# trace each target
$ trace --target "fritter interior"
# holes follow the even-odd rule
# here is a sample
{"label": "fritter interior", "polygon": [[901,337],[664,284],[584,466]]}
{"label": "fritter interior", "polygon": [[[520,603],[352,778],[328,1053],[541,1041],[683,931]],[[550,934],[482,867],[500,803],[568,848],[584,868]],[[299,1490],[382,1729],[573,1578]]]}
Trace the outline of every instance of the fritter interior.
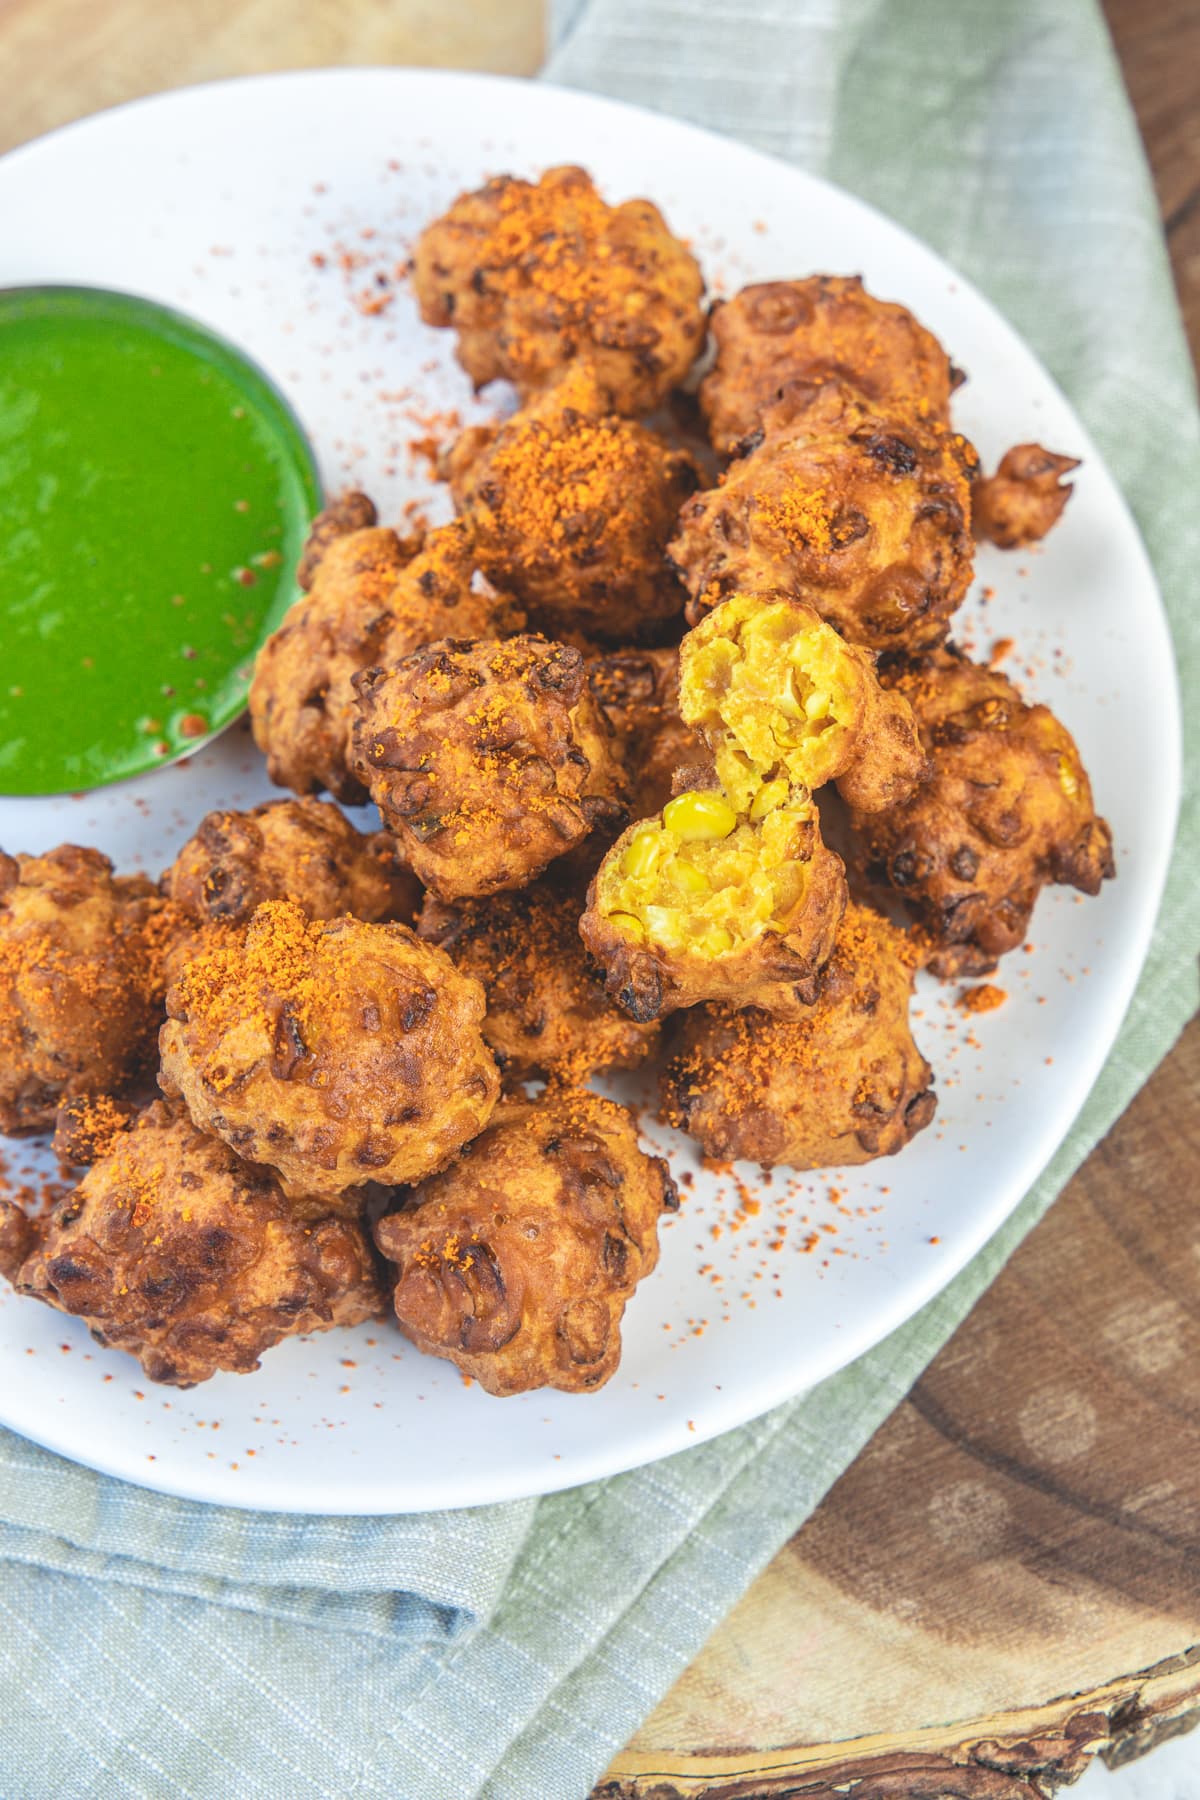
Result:
{"label": "fritter interior", "polygon": [[591,887],[580,929],[588,948],[608,972],[608,989],[634,1018],[649,1019],[699,1000],[751,995],[769,1009],[790,1012],[812,996],[816,975],[829,953],[846,896],[841,860],[821,842],[818,816],[806,789],[760,792],[757,817],[742,816],[720,789],[694,790],[677,795],[658,816],[629,828],[606,856]]}
{"label": "fritter interior", "polygon": [[789,597],[742,593],[727,599],[686,636],[681,647],[680,710],[685,721],[703,733],[711,749],[719,782],[737,810],[757,821],[792,788],[816,789],[835,779],[844,796],[869,811],[893,805],[909,796],[929,769],[907,701],[880,689],[870,655],[844,642],[805,602]]}

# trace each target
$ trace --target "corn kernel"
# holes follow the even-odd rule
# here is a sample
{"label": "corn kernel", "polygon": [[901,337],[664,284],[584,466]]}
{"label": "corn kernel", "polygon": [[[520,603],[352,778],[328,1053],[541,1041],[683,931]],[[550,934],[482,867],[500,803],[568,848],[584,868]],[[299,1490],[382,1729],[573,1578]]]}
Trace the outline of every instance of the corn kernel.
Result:
{"label": "corn kernel", "polygon": [[755,823],[759,822],[783,803],[788,796],[789,783],[781,778],[763,783],[750,808],[750,819]]}
{"label": "corn kernel", "polygon": [[703,948],[712,956],[725,954],[732,950],[734,941],[730,932],[722,927],[713,927],[707,932],[703,941]]}
{"label": "corn kernel", "polygon": [[1059,779],[1062,790],[1067,797],[1072,799],[1076,798],[1079,792],[1079,782],[1069,759],[1063,755],[1059,757]]}
{"label": "corn kernel", "polygon": [[812,720],[827,717],[830,706],[830,694],[816,689],[808,698],[803,709],[808,719]]}
{"label": "corn kernel", "polygon": [[789,668],[779,693],[778,702],[781,711],[790,718],[798,719],[803,715],[805,704],[796,668]]}
{"label": "corn kernel", "polygon": [[624,873],[632,877],[643,877],[652,873],[658,862],[662,846],[661,838],[656,829],[642,831],[635,835],[624,852],[621,865]]}
{"label": "corn kernel", "polygon": [[686,894],[695,895],[711,892],[711,884],[701,870],[679,857],[671,864],[670,877],[677,889]]}
{"label": "corn kernel", "polygon": [[719,841],[729,836],[737,824],[736,812],[724,796],[714,792],[692,791],[680,795],[668,802],[663,812],[663,823],[684,842]]}
{"label": "corn kernel", "polygon": [[644,941],[646,934],[641,922],[635,915],[621,911],[614,911],[608,915],[609,921],[614,927],[624,935],[630,937],[639,942]]}

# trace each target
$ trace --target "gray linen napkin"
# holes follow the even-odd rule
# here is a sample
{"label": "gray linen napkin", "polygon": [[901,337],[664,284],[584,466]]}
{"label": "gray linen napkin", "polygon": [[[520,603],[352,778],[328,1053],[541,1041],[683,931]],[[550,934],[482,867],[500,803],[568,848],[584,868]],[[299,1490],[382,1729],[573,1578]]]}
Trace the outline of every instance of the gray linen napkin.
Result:
{"label": "gray linen napkin", "polygon": [[[1173,1042],[1195,1005],[1200,912],[1197,744],[1191,729],[1181,835],[1150,960],[1113,1056],[1051,1167],[993,1242],[939,1299],[852,1368],[751,1426],[647,1469],[530,1505],[404,1520],[282,1520],[168,1502],[78,1470],[11,1437],[0,1438],[0,1785],[7,1800],[59,1797],[388,1796],[388,1800],[570,1800],[583,1794],[765,1562],[804,1519],[900,1398]],[[1133,504],[1167,599],[1186,693],[1200,672],[1200,632],[1190,588],[1199,553],[1200,442],[1190,374],[1143,157],[1103,25],[1089,0],[886,0],[590,0],[565,0],[576,26],[550,62],[550,77],[678,113],[829,174],[910,225],[972,277],[1022,329],[1073,398]]]}

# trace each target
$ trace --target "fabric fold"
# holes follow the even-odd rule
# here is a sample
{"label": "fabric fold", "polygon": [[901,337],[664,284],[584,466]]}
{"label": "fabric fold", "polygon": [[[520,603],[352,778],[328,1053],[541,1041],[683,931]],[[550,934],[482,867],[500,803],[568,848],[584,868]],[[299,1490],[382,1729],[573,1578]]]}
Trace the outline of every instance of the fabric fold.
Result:
{"label": "fabric fold", "polygon": [[451,1640],[487,1621],[499,1599],[537,1510],[534,1500],[440,1514],[350,1518],[262,1513],[180,1500],[131,1486],[67,1461],[10,1433],[0,1431],[0,1559],[31,1564],[81,1578],[113,1582],[218,1603],[335,1631],[354,1630],[383,1638]]}

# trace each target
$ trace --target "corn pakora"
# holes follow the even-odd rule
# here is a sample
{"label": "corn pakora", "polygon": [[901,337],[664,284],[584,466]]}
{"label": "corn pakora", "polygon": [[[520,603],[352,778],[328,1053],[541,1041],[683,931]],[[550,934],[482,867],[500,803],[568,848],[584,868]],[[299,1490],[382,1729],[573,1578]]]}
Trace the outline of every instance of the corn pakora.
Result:
{"label": "corn pakora", "polygon": [[0,854],[0,1132],[22,1133],[51,1127],[61,1100],[90,1091],[115,1091],[144,1068],[152,1055],[158,1020],[145,933],[156,902],[154,886],[142,876],[114,877],[112,861],[94,849],[65,844],[41,856]]}
{"label": "corn pakora", "polygon": [[478,574],[471,534],[457,521],[431,532],[423,543],[374,526],[322,536],[322,514],[309,541],[324,547],[310,569],[310,588],[260,650],[248,701],[255,741],[266,756],[271,780],[302,795],[325,789],[349,805],[366,800],[365,786],[348,768],[349,739],[356,710],[353,677],[363,669],[451,633],[470,636],[521,629],[525,617]]}
{"label": "corn pakora", "polygon": [[492,1394],[508,1395],[548,1386],[571,1392],[594,1391],[611,1377],[621,1357],[620,1324],[627,1300],[658,1259],[657,1224],[662,1213],[679,1205],[666,1163],[641,1151],[631,1116],[621,1107],[590,1093],[556,1093],[529,1102],[505,1101],[491,1126],[450,1169],[415,1188],[405,1209],[383,1218],[376,1228],[376,1244],[396,1268],[394,1307],[401,1328],[420,1349],[448,1359]]}
{"label": "corn pakora", "polygon": [[693,623],[731,591],[777,588],[800,594],[847,639],[870,649],[913,652],[942,640],[974,572],[969,499],[978,457],[964,438],[942,427],[900,415],[872,414],[844,392],[829,389],[796,425],[768,434],[759,448],[729,467],[718,486],[687,501],[669,551],[689,589],[688,619]]}
{"label": "corn pakora", "polygon": [[522,634],[502,642],[445,640],[355,678],[360,707],[353,738],[354,766],[421,881],[444,900],[475,897],[525,885],[600,825],[611,825],[625,817],[611,728],[590,694],[583,656],[575,648]]}
{"label": "corn pakora", "polygon": [[822,842],[818,815],[806,788],[764,793],[757,810],[741,816],[718,787],[678,793],[657,817],[634,824],[614,843],[592,882],[580,928],[586,946],[606,971],[608,991],[634,1020],[649,1021],[704,1000],[730,1000],[793,1016],[814,999],[819,972],[830,954],[847,895],[842,860]]}
{"label": "corn pakora", "polygon": [[222,1370],[248,1372],[258,1368],[261,1353],[288,1336],[356,1324],[381,1314],[384,1304],[370,1242],[361,1225],[342,1218],[297,1219],[273,1172],[241,1160],[223,1142],[196,1129],[188,1118],[157,1102],[139,1116],[130,1130],[116,1133],[79,1183],[41,1224],[16,1223],[11,1206],[0,1208],[0,1268],[18,1291],[85,1320],[97,1342],[132,1354],[153,1381],[189,1388]]}
{"label": "corn pakora", "polygon": [[936,1105],[930,1068],[913,1041],[907,1017],[919,952],[909,937],[868,908],[852,903],[847,909],[813,1006],[796,1020],[784,1020],[759,1010],[707,1005],[683,1014],[662,1085],[664,1121],[688,1131],[711,1158],[809,1169],[861,1163],[900,1151],[933,1117]]}
{"label": "corn pakora", "polygon": [[929,774],[929,760],[920,745],[912,712],[904,696],[880,687],[870,655],[845,641],[802,599],[789,595],[737,593],[723,602],[683,639],[680,652],[680,711],[685,722],[703,734],[712,751],[716,776],[735,809],[751,816],[796,786],[816,789],[833,780],[844,799],[864,810],[881,810],[906,800]]}
{"label": "corn pakora", "polygon": [[629,640],[682,611],[685,595],[664,554],[681,504],[699,486],[699,471],[691,456],[668,445],[644,427],[607,410],[591,366],[576,364],[552,387],[500,427],[477,427],[465,433],[451,451],[445,466],[457,508],[473,532],[480,565],[497,585],[516,594],[536,623],[552,634],[566,632]]}
{"label": "corn pakora", "polygon": [[991,541],[1002,549],[1020,548],[1041,541],[1059,520],[1074,490],[1071,484],[1063,482],[1062,477],[1080,466],[1079,459],[1051,452],[1033,443],[1014,446],[1003,456],[994,475],[976,479],[972,491],[972,523],[976,539]]}
{"label": "corn pakora", "polygon": [[583,169],[567,166],[547,170],[535,184],[504,175],[461,197],[420,236],[414,256],[414,289],[425,323],[456,328],[458,361],[477,388],[501,376],[514,382],[523,399],[544,387],[576,358],[590,361],[613,410],[633,417],[652,412],[686,373],[704,345],[703,278],[691,252],[669,232],[657,208],[644,198],[607,206]]}
{"label": "corn pakora", "polygon": [[368,922],[394,918],[410,924],[421,901],[417,882],[397,861],[393,841],[383,833],[360,834],[334,804],[309,798],[265,803],[247,812],[217,811],[208,814],[161,879],[163,894],[198,924],[245,924],[261,901],[276,899],[294,899],[311,919],[330,919],[346,913]]}
{"label": "corn pakora", "polygon": [[553,1075],[581,1081],[594,1072],[635,1067],[655,1049],[658,1026],[635,1021],[619,1009],[605,993],[603,973],[590,962],[578,931],[582,900],[573,888],[545,878],[521,891],[447,905],[428,896],[417,927],[419,935],[446,950],[459,969],[482,983],[488,1002],[482,1032],[507,1076]]}
{"label": "corn pakora", "polygon": [[766,428],[787,422],[796,406],[805,407],[811,389],[833,379],[847,384],[878,409],[948,423],[950,396],[959,379],[943,347],[904,306],[876,299],[863,286],[861,278],[818,275],[806,279],[753,284],[713,308],[710,323],[716,347],[715,363],[700,386],[700,402],[715,450],[733,456],[752,446]]}
{"label": "corn pakora", "polygon": [[1045,705],[1027,705],[1001,672],[974,664],[950,646],[912,666],[892,671],[884,680],[910,702],[934,770],[931,782],[906,804],[884,814],[852,813],[856,867],[866,883],[897,895],[924,928],[932,947],[929,965],[935,973],[951,976],[988,972],[998,957],[1022,943],[1039,890],[1048,883],[1067,884],[1093,896],[1115,872],[1110,827],[1094,810],[1090,784],[1072,736]]}
{"label": "corn pakora", "polygon": [[417,1180],[439,1168],[486,1124],[499,1093],[499,1072],[480,1034],[485,998],[480,984],[459,972],[444,953],[399,924],[367,924],[350,918],[311,922],[293,902],[275,901],[261,904],[244,933],[228,934],[190,961],[167,998],[168,1017],[160,1035],[160,1085],[168,1096],[181,1095],[198,1127],[221,1136],[239,1155],[275,1168],[287,1195],[335,1198],[370,1180],[389,1186]]}

